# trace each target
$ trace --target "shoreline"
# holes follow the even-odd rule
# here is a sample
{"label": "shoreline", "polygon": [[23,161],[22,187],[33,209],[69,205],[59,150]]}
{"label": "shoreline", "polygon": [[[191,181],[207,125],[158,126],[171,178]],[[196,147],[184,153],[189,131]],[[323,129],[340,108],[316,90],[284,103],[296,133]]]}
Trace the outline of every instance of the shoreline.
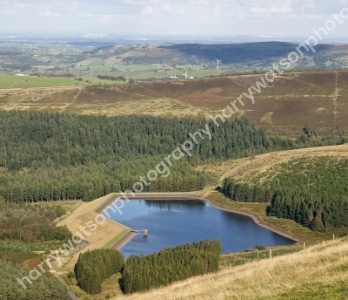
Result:
{"label": "shoreline", "polygon": [[112,249],[119,250],[124,246],[130,241],[131,241],[133,237],[137,235],[137,232],[132,231],[128,231],[118,239],[111,245],[107,248]]}
{"label": "shoreline", "polygon": [[[214,201],[207,198],[202,197],[193,193],[143,193],[139,194],[135,194],[135,197],[130,197],[129,201],[140,200],[167,201],[169,200],[202,201],[217,209],[235,214],[243,215],[252,219],[256,225],[262,227],[279,235],[289,239],[296,243],[297,242],[303,242],[302,240],[267,224],[264,224],[260,218],[256,215],[252,213],[241,211],[223,207],[218,205],[214,203]],[[117,250],[121,248],[129,242],[136,234],[129,232],[121,237],[113,243],[110,247]],[[94,211],[97,213],[101,213],[108,207],[118,198],[122,198],[122,194],[116,193],[111,195]]]}
{"label": "shoreline", "polygon": [[256,225],[257,224],[259,226],[271,231],[279,235],[287,238],[295,242],[303,242],[301,239],[294,236],[271,226],[263,223],[261,219],[256,215],[252,213],[241,211],[226,208],[219,206],[208,199],[204,199],[206,200],[201,200],[206,202],[213,207],[217,209],[237,214],[246,216],[252,219]]}

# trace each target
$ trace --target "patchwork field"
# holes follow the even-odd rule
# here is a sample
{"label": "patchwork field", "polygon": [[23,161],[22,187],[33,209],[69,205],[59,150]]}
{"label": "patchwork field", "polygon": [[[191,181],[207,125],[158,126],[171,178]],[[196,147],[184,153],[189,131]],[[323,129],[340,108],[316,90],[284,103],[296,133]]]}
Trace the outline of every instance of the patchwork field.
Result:
{"label": "patchwork field", "polygon": [[[83,114],[125,115],[130,114],[143,114],[159,116],[196,117],[208,118],[218,113],[225,107],[243,93],[248,93],[248,89],[261,79],[261,75],[245,75],[217,78],[209,78],[190,80],[147,83],[141,82],[133,84],[117,85],[104,85],[46,88],[8,89],[0,91],[0,109],[39,110],[54,112],[67,112]],[[252,121],[274,130],[289,131],[300,131],[304,127],[316,130],[341,127],[348,128],[348,72],[329,72],[287,73],[282,75],[259,94],[254,92],[255,104],[252,104],[250,99],[244,97],[245,107],[239,105],[240,113],[248,115]]]}
{"label": "patchwork field", "polygon": [[102,80],[94,76],[90,76],[86,75],[82,76],[80,80],[77,80],[73,78],[53,77],[47,77],[43,76],[41,77],[27,76],[5,75],[0,75],[0,89],[25,89],[41,87],[48,87],[71,86],[85,86],[88,84],[107,84],[116,83],[106,80]]}

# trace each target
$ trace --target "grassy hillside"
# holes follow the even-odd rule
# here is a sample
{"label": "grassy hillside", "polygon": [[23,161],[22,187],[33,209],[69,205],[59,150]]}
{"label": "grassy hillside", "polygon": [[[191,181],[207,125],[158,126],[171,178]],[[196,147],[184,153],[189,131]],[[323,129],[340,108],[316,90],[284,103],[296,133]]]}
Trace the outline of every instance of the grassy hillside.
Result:
{"label": "grassy hillside", "polygon": [[210,164],[197,167],[199,171],[212,173],[219,178],[220,183],[226,177],[233,177],[239,182],[244,182],[248,183],[255,176],[259,174],[267,174],[276,164],[285,163],[291,160],[300,158],[324,156],[343,157],[348,158],[348,144],[343,144],[345,145],[321,147],[316,147],[284,151],[279,151],[240,159],[223,162],[219,164]]}
{"label": "grassy hillside", "polygon": [[[344,144],[346,145],[310,148],[286,151],[282,151],[229,161],[218,164],[211,164],[197,167],[198,171],[213,173],[220,183],[226,177],[232,177],[238,182],[251,183],[253,178],[259,174],[268,175],[276,165],[296,159],[326,156],[348,158],[348,144]],[[325,232],[318,232],[310,230],[291,220],[278,218],[271,216],[267,216],[266,209],[269,203],[254,203],[238,202],[232,201],[217,192],[211,192],[216,186],[206,187],[204,192],[200,192],[201,196],[206,196],[213,201],[219,207],[232,209],[238,211],[251,213],[255,215],[265,224],[294,236],[298,237],[311,244],[332,238],[333,233],[337,236],[345,235],[348,232],[346,227],[332,228],[326,228]]]}
{"label": "grassy hillside", "polygon": [[141,294],[136,294],[128,297],[120,296],[112,299],[118,300],[125,299],[133,300],[152,299],[241,299],[275,300],[280,299],[346,299],[348,292],[347,280],[348,276],[347,268],[348,262],[348,239],[326,242],[295,253],[251,263],[236,267],[230,267],[222,270],[217,273],[193,278],[167,287]]}
{"label": "grassy hillside", "polygon": [[348,221],[347,216],[348,212],[347,193],[346,183],[348,182],[348,158],[323,156],[324,157],[294,159],[286,163],[278,164],[265,173],[260,173],[251,179],[251,184],[247,183],[239,183],[231,177],[226,177],[220,190],[224,195],[234,201],[253,202],[262,202],[271,203],[270,207],[267,207],[267,215],[287,219],[293,220],[305,227],[321,232],[328,228],[334,227],[337,228],[348,226]]}
{"label": "grassy hillside", "polygon": [[[73,87],[61,89],[55,88],[31,88],[20,90],[0,90],[0,109],[8,110],[13,109],[37,110],[71,112],[82,114],[107,115],[123,115],[136,114],[160,116],[176,116],[181,117],[188,116],[203,117],[207,118],[218,113],[244,92],[248,93],[248,88],[260,79],[262,75],[247,75],[219,78],[210,78],[194,80],[128,84],[124,85],[107,85],[79,87]],[[318,131],[336,128],[348,128],[348,98],[347,94],[348,72],[304,72],[284,74],[260,94],[254,93],[255,99],[255,105],[248,99],[244,97],[245,107],[239,106],[239,113],[247,115],[255,122],[275,131],[291,132],[295,131],[300,132],[305,127],[311,131]]]}

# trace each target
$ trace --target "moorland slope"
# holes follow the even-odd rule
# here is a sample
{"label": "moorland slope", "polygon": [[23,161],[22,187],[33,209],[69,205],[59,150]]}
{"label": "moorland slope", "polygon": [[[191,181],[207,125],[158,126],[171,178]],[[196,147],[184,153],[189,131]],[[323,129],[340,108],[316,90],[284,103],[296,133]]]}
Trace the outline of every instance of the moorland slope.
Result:
{"label": "moorland slope", "polygon": [[[124,85],[105,85],[80,87],[9,89],[0,91],[0,109],[9,110],[40,110],[45,111],[100,115],[144,115],[207,118],[218,113],[230,103],[243,93],[248,93],[248,89],[261,79],[261,75],[246,75],[217,78],[207,78],[183,81],[173,81],[146,83],[142,82]],[[305,127],[315,131],[348,127],[348,72],[329,72],[315,72],[287,73],[282,75],[259,94],[254,92],[255,104],[245,97],[245,107],[239,106],[239,113],[250,117],[251,121],[277,132],[287,132],[300,131]]]}

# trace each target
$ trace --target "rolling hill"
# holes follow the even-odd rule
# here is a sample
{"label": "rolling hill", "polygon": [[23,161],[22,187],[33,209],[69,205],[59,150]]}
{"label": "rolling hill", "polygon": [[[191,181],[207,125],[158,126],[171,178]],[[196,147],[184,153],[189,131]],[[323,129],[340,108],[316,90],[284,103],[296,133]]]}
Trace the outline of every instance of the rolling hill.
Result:
{"label": "rolling hill", "polygon": [[[139,114],[144,115],[204,118],[208,119],[210,115],[221,114],[221,110],[243,93],[248,93],[248,89],[261,79],[261,75],[245,75],[241,76],[220,77],[181,81],[153,82],[154,83],[141,82],[123,85],[101,85],[81,87],[65,87],[14,89],[0,90],[0,109],[9,110],[17,109],[22,110],[36,110],[101,115],[122,115]],[[259,94],[255,93],[255,104],[245,97],[245,106],[240,108],[239,113],[249,116],[251,121],[277,132],[299,132],[305,127],[316,131],[341,128],[348,129],[348,72],[326,71],[328,72],[310,72],[288,73],[283,74]]]}
{"label": "rolling hill", "polygon": [[259,174],[268,174],[272,168],[279,164],[288,162],[295,159],[304,158],[322,157],[327,156],[339,158],[348,158],[348,144],[343,145],[320,147],[314,147],[308,148],[274,152],[258,155],[252,158],[250,157],[227,161],[220,164],[211,164],[198,166],[197,169],[202,172],[209,172],[213,174],[218,178],[219,183],[222,183],[223,179],[227,177],[232,177],[240,182],[250,183],[250,179]]}
{"label": "rolling hill", "polygon": [[348,276],[347,268],[348,262],[348,239],[340,239],[335,241],[325,242],[308,248],[299,252],[234,267],[229,267],[213,274],[193,278],[162,288],[145,293],[128,296],[119,296],[112,299],[118,300],[127,299],[131,300],[152,299],[161,299],[165,300],[176,299],[242,299],[274,300],[279,299],[319,299],[346,299],[348,292],[347,282]]}

